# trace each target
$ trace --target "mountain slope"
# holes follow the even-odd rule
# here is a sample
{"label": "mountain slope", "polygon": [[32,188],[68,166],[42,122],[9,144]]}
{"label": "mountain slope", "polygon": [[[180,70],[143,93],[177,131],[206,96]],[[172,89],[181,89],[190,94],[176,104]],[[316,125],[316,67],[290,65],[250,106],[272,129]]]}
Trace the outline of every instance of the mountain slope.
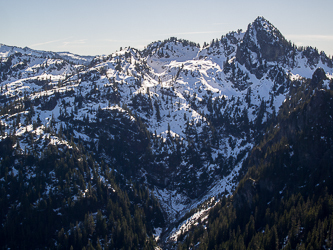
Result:
{"label": "mountain slope", "polygon": [[333,91],[321,89],[325,76],[321,74],[322,68],[314,73],[312,80],[306,80],[282,106],[277,119],[277,125],[272,126],[259,145],[254,148],[243,166],[249,170],[239,184],[233,196],[227,199],[223,198],[212,210],[209,215],[206,227],[207,231],[201,226],[196,227],[195,231],[186,238],[183,247],[200,242],[198,249],[213,249],[217,246],[221,248],[246,248],[281,249],[310,248],[319,249],[332,247],[332,212],[332,183],[331,179],[332,171],[332,128]]}
{"label": "mountain slope", "polygon": [[142,52],[131,47],[106,56],[84,57],[71,54],[37,51],[1,45],[0,92],[1,118],[1,142],[11,137],[16,143],[11,144],[13,149],[27,156],[42,150],[48,145],[53,145],[57,148],[65,148],[74,143],[81,146],[99,164],[106,163],[114,169],[126,180],[130,179],[141,187],[148,188],[160,202],[167,225],[161,235],[163,239],[175,239],[186,220],[199,205],[208,200],[204,210],[212,206],[211,197],[218,197],[223,194],[231,194],[247,171],[248,165],[245,160],[253,148],[257,145],[268,128],[276,122],[278,111],[288,98],[299,90],[306,78],[311,78],[315,71],[320,83],[320,88],[329,89],[333,73],[332,59],[312,48],[299,48],[288,42],[275,27],[262,17],[258,17],[245,31],[231,32],[201,47],[195,43],[175,38],[150,43]]}
{"label": "mountain slope", "polygon": [[[51,132],[40,137],[32,134],[26,136],[25,150],[22,149],[16,136],[9,136],[0,142],[1,186],[0,205],[2,226],[0,230],[0,244],[2,248],[64,248],[69,249],[70,247],[79,248],[92,246],[108,248],[152,248],[154,244],[152,240],[148,240],[147,235],[152,235],[153,227],[163,226],[164,220],[156,200],[150,195],[147,189],[130,183],[103,162],[98,162],[82,148],[78,147],[72,142],[68,144],[60,133],[58,138]],[[27,145],[31,145],[32,151],[26,151]]]}

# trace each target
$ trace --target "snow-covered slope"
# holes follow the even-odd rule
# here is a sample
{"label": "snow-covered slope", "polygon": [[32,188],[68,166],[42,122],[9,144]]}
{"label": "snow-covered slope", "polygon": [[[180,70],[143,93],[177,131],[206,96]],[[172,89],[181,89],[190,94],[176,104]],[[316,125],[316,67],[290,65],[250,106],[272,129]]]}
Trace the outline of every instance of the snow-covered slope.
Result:
{"label": "snow-covered slope", "polygon": [[106,56],[84,57],[65,52],[59,53],[39,51],[0,45],[1,67],[0,72],[1,140],[14,133],[21,141],[21,148],[30,147],[25,141],[29,132],[42,138],[48,138],[47,143],[65,146],[67,141],[50,134],[50,127],[53,132],[66,131],[67,140],[84,144],[87,150],[102,158],[128,177],[146,184],[160,201],[168,221],[174,223],[180,220],[187,212],[212,196],[230,193],[236,185],[243,160],[275,115],[292,87],[303,78],[310,77],[318,67],[323,68],[330,80],[333,74],[332,59],[312,48],[298,48],[287,41],[275,27],[262,17],[258,17],[245,32],[231,32],[203,47],[191,42],[174,38],[152,43],[143,51],[130,48]]}
{"label": "snow-covered slope", "polygon": [[18,47],[14,46],[8,46],[4,44],[0,44],[0,57],[4,58],[9,57],[14,54],[19,53],[25,56],[30,56],[48,58],[61,59],[71,63],[76,64],[88,65],[94,57],[92,56],[82,56],[78,55],[68,52],[56,52],[46,51],[34,50],[27,47],[23,48]]}

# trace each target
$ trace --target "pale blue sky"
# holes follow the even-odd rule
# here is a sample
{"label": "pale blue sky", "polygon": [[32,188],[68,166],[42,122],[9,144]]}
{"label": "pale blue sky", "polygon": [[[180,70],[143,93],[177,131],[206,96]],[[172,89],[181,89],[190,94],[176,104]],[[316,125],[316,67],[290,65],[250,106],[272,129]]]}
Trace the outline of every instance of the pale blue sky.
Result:
{"label": "pale blue sky", "polygon": [[246,30],[248,24],[252,22],[257,16],[263,16],[279,29],[286,38],[298,45],[310,45],[324,51],[329,55],[333,55],[333,0],[282,0],[278,1],[248,0],[229,1],[219,0],[173,0],[161,1],[144,0],[140,1],[126,0],[121,1],[91,0],[59,0],[55,1],[43,0],[0,0],[0,43],[22,47],[27,46],[37,50],[67,51],[83,55],[111,54],[121,47],[131,46],[140,49],[154,41],[166,39],[173,36],[202,44],[234,30],[241,29]]}

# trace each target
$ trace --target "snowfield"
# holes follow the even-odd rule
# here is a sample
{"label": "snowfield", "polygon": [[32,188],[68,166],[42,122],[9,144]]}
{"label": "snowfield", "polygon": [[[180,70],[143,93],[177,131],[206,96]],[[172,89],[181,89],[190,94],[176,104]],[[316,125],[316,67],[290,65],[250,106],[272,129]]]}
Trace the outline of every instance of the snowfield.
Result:
{"label": "snowfield", "polygon": [[[40,150],[48,145],[71,149],[73,141],[85,143],[87,149],[111,165],[117,161],[112,153],[104,152],[100,144],[102,139],[113,142],[119,139],[120,132],[130,125],[133,139],[146,128],[151,155],[156,156],[151,164],[166,175],[162,177],[157,174],[153,178],[154,182],[149,183],[150,171],[140,165],[137,171],[160,203],[169,225],[180,224],[176,227],[167,229],[155,228],[155,239],[162,239],[164,231],[168,232],[166,240],[175,241],[193,225],[205,220],[209,210],[222,195],[230,195],[237,185],[237,179],[244,160],[253,146],[256,133],[249,124],[263,124],[276,114],[287,96],[290,85],[304,81],[312,76],[316,69],[320,67],[325,71],[327,77],[322,88],[329,88],[333,77],[332,60],[313,49],[302,50],[283,44],[289,51],[287,55],[274,61],[264,57],[257,29],[262,29],[271,40],[268,44],[282,43],[284,39],[276,28],[260,17],[244,32],[231,32],[210,44],[201,47],[190,42],[173,38],[152,43],[143,51],[128,48],[113,54],[93,57],[76,55],[68,52],[57,53],[0,45],[1,68],[0,104],[3,111],[11,101],[17,105],[0,115],[1,133],[0,140],[5,140],[10,133],[18,138],[18,143],[14,147],[23,152],[29,150],[27,140],[40,140]],[[191,171],[196,181],[203,183],[209,179],[209,184],[198,194],[193,189],[182,186],[187,180],[190,187],[193,183],[189,180]],[[169,161],[174,152],[181,159],[175,169]],[[195,161],[190,162],[191,156],[187,156],[189,147],[199,154]],[[48,184],[46,194],[54,189],[56,184]],[[197,211],[183,221],[184,216],[193,209]],[[71,134],[67,137],[58,135],[64,130]],[[12,167],[11,174],[16,177],[19,171]],[[237,50],[246,44],[250,45],[241,52]],[[147,156],[142,152],[138,161]],[[199,208],[205,201],[208,206]],[[198,161],[201,165],[199,169],[195,166]],[[87,190],[81,190],[83,197]],[[108,138],[99,138],[101,134]]]}

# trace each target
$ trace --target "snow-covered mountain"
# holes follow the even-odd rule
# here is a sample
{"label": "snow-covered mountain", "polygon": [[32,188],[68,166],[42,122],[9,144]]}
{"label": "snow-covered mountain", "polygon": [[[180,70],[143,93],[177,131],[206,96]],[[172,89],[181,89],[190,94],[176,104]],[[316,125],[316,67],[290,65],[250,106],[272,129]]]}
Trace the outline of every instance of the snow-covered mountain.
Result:
{"label": "snow-covered mountain", "polygon": [[[292,90],[306,78],[311,78],[318,67],[327,76],[322,88],[330,88],[330,81],[333,77],[333,60],[312,47],[303,48],[297,47],[285,39],[276,27],[262,17],[258,17],[245,31],[231,32],[201,47],[195,43],[175,38],[150,43],[143,51],[130,48],[105,56],[85,57],[63,52],[58,53],[0,45],[1,66],[0,71],[1,142],[10,136],[15,136],[19,142],[13,146],[22,154],[36,153],[43,157],[40,152],[50,144],[60,148],[73,147],[74,143],[81,145],[96,158],[107,163],[127,178],[146,185],[160,202],[168,227],[163,239],[174,240],[190,221],[182,223],[188,212],[206,201],[210,204],[222,194],[230,194],[239,181],[242,164],[250,151],[275,118],[277,112]],[[52,189],[57,185],[50,182],[47,189]],[[10,171],[16,177],[15,164]],[[38,148],[33,147],[31,140],[38,143]],[[198,212],[204,215],[207,206]],[[105,173],[100,171],[99,175],[102,180]],[[4,177],[0,181],[5,186]]]}

